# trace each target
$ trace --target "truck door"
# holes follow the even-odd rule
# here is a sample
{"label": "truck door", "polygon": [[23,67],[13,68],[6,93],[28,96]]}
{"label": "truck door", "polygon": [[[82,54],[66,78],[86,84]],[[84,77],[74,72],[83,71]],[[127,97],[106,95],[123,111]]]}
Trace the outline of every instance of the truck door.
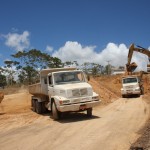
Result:
{"label": "truck door", "polygon": [[53,97],[54,93],[54,89],[53,84],[52,75],[50,73],[48,76],[48,94],[50,99],[52,95]]}

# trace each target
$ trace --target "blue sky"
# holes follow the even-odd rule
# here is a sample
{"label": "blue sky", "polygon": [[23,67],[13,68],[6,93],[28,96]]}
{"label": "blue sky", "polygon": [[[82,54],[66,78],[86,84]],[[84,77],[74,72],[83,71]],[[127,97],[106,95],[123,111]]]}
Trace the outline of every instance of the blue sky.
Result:
{"label": "blue sky", "polygon": [[[58,57],[64,61],[75,60],[79,61],[81,63],[84,61],[94,61],[97,63],[104,64],[107,60],[111,60],[113,65],[117,65],[118,63],[125,64],[127,57],[127,49],[131,43],[134,43],[142,46],[148,48],[150,47],[150,1],[148,0],[31,0],[0,0],[0,59],[1,57],[0,66],[3,66],[3,61],[7,59],[11,59],[10,55],[15,53],[20,50],[29,50],[33,48],[41,50],[50,54],[50,55]],[[141,59],[141,62],[145,57],[138,56],[135,60]]]}

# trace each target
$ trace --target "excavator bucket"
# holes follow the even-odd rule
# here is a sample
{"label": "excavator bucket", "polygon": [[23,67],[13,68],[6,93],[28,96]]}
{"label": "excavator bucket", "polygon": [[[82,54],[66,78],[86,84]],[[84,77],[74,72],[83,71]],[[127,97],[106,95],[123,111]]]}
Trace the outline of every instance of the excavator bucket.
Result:
{"label": "excavator bucket", "polygon": [[132,72],[137,68],[137,64],[134,62],[129,65],[126,65],[127,71],[128,72]]}

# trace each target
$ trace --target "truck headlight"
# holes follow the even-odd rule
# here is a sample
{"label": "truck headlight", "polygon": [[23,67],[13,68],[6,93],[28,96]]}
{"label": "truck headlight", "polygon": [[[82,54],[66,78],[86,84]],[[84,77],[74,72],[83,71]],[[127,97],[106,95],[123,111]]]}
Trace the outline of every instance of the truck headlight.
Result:
{"label": "truck headlight", "polygon": [[92,96],[92,100],[98,100],[98,96],[94,96],[93,98]]}
{"label": "truck headlight", "polygon": [[70,100],[59,100],[60,105],[67,104],[71,103],[70,102]]}
{"label": "truck headlight", "polygon": [[141,89],[138,87],[136,87],[135,90],[138,91]]}
{"label": "truck headlight", "polygon": [[122,89],[121,87],[121,91],[124,91],[123,87]]}

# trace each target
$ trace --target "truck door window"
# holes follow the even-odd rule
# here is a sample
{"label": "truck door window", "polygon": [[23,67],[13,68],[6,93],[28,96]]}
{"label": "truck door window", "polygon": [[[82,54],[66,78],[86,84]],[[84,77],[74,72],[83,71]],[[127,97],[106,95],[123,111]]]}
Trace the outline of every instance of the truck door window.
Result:
{"label": "truck door window", "polygon": [[53,77],[49,76],[49,85],[52,85],[52,78]]}

